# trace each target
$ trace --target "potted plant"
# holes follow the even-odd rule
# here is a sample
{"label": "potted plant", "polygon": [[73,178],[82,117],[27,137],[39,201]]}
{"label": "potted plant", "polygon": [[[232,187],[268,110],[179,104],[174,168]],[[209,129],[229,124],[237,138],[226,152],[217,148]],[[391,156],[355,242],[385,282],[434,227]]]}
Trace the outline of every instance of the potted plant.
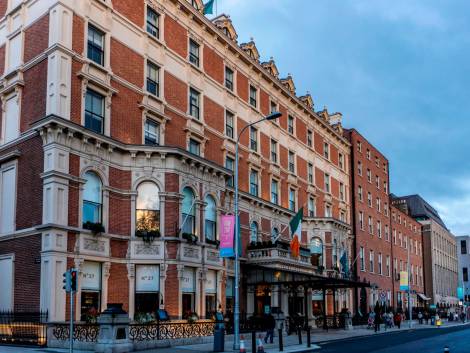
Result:
{"label": "potted plant", "polygon": [[196,244],[198,239],[197,235],[190,233],[183,233],[182,236],[182,238],[187,240],[188,242],[192,244]]}
{"label": "potted plant", "polygon": [[161,235],[160,230],[158,229],[153,229],[149,230],[145,229],[137,229],[135,233],[136,237],[138,237],[142,238],[144,242],[149,243],[151,243],[155,238],[159,238]]}
{"label": "potted plant", "polygon": [[220,241],[216,239],[212,239],[206,238],[206,241],[205,239],[206,244],[216,245],[218,247],[220,245]]}
{"label": "potted plant", "polygon": [[92,222],[88,221],[84,223],[83,224],[83,228],[89,230],[95,235],[105,232],[105,229],[103,225],[99,222]]}
{"label": "potted plant", "polygon": [[197,313],[193,312],[192,312],[188,314],[186,319],[189,324],[194,324],[199,319]]}

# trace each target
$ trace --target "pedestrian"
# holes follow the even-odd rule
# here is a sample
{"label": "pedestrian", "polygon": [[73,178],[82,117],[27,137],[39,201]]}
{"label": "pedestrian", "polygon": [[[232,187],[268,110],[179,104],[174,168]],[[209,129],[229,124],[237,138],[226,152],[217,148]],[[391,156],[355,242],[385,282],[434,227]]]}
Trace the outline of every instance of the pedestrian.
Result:
{"label": "pedestrian", "polygon": [[462,311],[460,315],[460,320],[461,318],[462,323],[465,323],[465,313]]}
{"label": "pedestrian", "polygon": [[368,320],[368,324],[367,328],[369,329],[373,329],[372,328],[374,324],[375,318],[375,313],[372,311],[369,312]]}
{"label": "pedestrian", "polygon": [[267,330],[267,332],[264,340],[266,344],[268,340],[268,336],[270,338],[270,342],[272,345],[273,341],[274,329],[276,325],[276,323],[274,317],[271,313],[269,313],[265,315],[265,322]]}
{"label": "pedestrian", "polygon": [[374,331],[376,332],[380,331],[381,317],[381,312],[380,307],[378,303],[377,301],[377,303],[374,310],[375,314],[374,327]]}
{"label": "pedestrian", "polygon": [[393,320],[393,313],[391,310],[388,314],[389,320],[389,327],[392,328],[393,328],[394,325]]}
{"label": "pedestrian", "polygon": [[430,324],[429,323],[429,314],[426,310],[424,313],[424,318],[426,322],[426,325]]}
{"label": "pedestrian", "polygon": [[423,324],[423,315],[421,311],[418,313],[418,320],[420,325]]}
{"label": "pedestrian", "polygon": [[394,320],[395,326],[397,326],[399,330],[401,326],[402,317],[401,314],[397,312],[394,317]]}

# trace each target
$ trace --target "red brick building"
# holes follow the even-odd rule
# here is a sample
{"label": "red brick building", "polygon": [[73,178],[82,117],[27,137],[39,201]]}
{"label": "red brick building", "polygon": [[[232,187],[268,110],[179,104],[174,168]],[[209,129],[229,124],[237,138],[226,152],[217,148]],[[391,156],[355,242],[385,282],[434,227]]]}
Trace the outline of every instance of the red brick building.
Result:
{"label": "red brick building", "polygon": [[[0,267],[6,280],[0,296],[0,309],[48,310],[51,321],[64,320],[69,309],[62,286],[62,274],[72,265],[80,271],[76,301],[76,320],[84,319],[93,309],[102,310],[109,302],[122,302],[132,318],[164,307],[174,319],[195,311],[203,318],[218,308],[230,311],[233,304],[233,262],[218,257],[218,216],[233,212],[233,170],[236,134],[246,125],[276,110],[284,114],[278,122],[263,122],[242,136],[240,166],[242,255],[244,269],[253,266],[288,283],[295,276],[323,276],[346,270],[338,263],[343,254],[352,262],[350,224],[350,143],[342,136],[341,115],[315,111],[311,95],[297,96],[292,77],[281,78],[274,61],[261,62],[254,41],[238,45],[236,32],[229,18],[221,15],[212,22],[201,14],[201,1],[172,0],[168,1],[120,0],[97,1],[11,0],[0,5],[0,93],[3,105],[0,134]],[[248,314],[258,313],[267,305],[281,307],[286,314],[293,311],[312,314],[310,295],[317,299],[322,293],[288,291],[283,285],[256,286],[255,272],[243,270],[242,310]],[[289,241],[288,222],[299,208],[304,207],[301,257],[294,258],[279,243]],[[335,298],[337,310],[351,305],[350,291],[341,291]],[[374,190],[375,181],[363,185],[382,201],[388,191]],[[380,183],[389,181],[381,165],[372,172],[380,175]],[[367,277],[380,285],[383,275]],[[333,298],[328,293],[327,306],[333,310]],[[381,210],[373,220],[387,218]],[[384,232],[377,244],[386,242]],[[382,250],[384,264],[389,252]]]}

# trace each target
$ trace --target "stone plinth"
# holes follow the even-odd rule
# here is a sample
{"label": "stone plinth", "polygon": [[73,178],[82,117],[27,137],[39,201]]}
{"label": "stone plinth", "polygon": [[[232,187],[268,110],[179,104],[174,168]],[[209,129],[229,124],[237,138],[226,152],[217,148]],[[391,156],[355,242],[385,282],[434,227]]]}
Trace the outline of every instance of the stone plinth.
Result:
{"label": "stone plinth", "polygon": [[108,304],[107,309],[99,316],[98,321],[100,328],[98,340],[97,344],[95,346],[95,352],[104,353],[124,353],[133,351],[133,345],[129,338],[129,324],[130,320],[128,315],[122,308],[122,304]]}

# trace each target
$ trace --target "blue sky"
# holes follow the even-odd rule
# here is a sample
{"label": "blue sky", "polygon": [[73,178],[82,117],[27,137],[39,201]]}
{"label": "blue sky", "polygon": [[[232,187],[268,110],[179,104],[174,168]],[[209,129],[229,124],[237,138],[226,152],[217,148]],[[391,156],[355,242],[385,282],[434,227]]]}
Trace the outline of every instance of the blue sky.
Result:
{"label": "blue sky", "polygon": [[470,150],[469,92],[470,82],[470,2],[450,0],[254,0],[217,0],[217,12],[230,15],[239,35],[239,43],[249,41],[253,36],[263,61],[273,57],[282,76],[293,75],[299,96],[309,90],[314,99],[316,111],[326,106],[330,112],[338,111],[343,114],[343,126],[356,128],[389,158],[391,170],[391,191],[398,195],[418,193],[438,210],[449,228],[457,235],[470,234],[470,163],[468,157]]}

